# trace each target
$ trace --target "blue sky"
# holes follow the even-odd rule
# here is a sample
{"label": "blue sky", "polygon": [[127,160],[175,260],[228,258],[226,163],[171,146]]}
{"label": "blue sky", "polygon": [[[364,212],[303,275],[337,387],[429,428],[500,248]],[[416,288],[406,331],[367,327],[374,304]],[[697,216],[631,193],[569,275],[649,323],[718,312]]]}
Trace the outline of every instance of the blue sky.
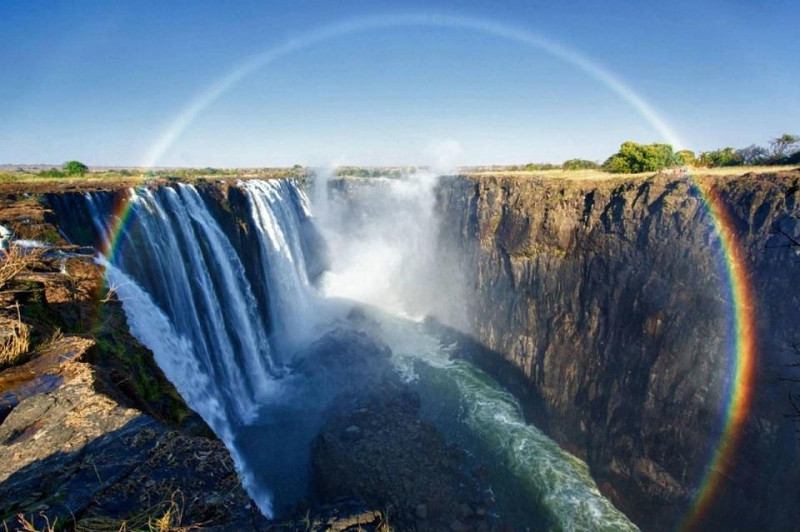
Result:
{"label": "blue sky", "polygon": [[[146,161],[177,116],[203,92],[249,58],[293,38],[344,20],[368,16],[392,17],[411,12],[486,20],[544,37],[580,53],[621,80],[663,116],[687,147],[698,150],[761,143],[783,132],[800,133],[800,42],[796,31],[800,2],[738,0],[653,2],[621,0],[560,2],[372,2],[291,0],[239,2],[109,2],[4,0],[0,5],[0,163],[56,163],[75,158],[93,165],[136,165]],[[537,48],[465,28],[425,26],[372,29],[325,40],[283,56],[243,78],[200,111],[181,133],[158,153],[156,164],[179,166],[275,166],[297,164],[428,164],[443,144],[459,146],[456,164],[559,162],[572,157],[602,160],[624,140],[661,141],[660,133],[624,99],[584,71]]]}

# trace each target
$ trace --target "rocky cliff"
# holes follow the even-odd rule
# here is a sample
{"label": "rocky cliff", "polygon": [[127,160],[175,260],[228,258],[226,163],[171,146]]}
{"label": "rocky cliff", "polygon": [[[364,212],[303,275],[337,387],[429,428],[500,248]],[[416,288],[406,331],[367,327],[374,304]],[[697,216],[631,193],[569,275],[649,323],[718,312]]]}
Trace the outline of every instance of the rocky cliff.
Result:
{"label": "rocky cliff", "polygon": [[[126,184],[68,183],[0,186],[0,224],[12,234],[2,236],[8,249],[0,255],[0,524],[4,530],[50,530],[115,531],[124,529],[171,530],[387,530],[385,514],[354,500],[299,510],[295,518],[271,522],[262,516],[244,489],[228,450],[181,398],[154,361],[153,354],[130,334],[120,300],[104,283],[102,267],[95,263],[93,247],[100,239],[83,195],[91,190],[96,200],[117,203],[126,198]],[[226,182],[202,184],[203,194],[240,248],[246,248],[252,228],[243,222],[245,205],[240,191]],[[256,259],[246,265],[255,270],[263,266]],[[153,182],[150,187],[164,186],[169,183]]]}
{"label": "rocky cliff", "polygon": [[[464,276],[470,332],[485,346],[509,363],[527,385],[533,420],[570,451],[587,460],[604,492],[645,530],[671,529],[687,508],[719,433],[732,343],[730,298],[719,241],[695,183],[713,191],[731,216],[747,262],[745,267],[754,290],[758,333],[758,372],[754,401],[736,463],[727,464],[725,488],[706,523],[711,529],[726,524],[734,529],[790,529],[797,526],[797,502],[791,486],[798,479],[794,427],[783,415],[788,411],[787,390],[777,381],[794,342],[800,275],[795,250],[775,228],[797,237],[799,172],[726,178],[670,176],[592,181],[505,176],[452,177],[444,179],[437,190],[442,219],[442,248]],[[503,369],[486,356],[483,365]]]}

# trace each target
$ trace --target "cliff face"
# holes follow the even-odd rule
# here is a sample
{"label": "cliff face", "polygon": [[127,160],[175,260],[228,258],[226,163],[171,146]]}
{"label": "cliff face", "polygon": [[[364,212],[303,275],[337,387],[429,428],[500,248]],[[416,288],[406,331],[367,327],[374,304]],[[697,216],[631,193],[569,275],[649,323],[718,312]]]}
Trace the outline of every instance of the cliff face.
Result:
{"label": "cliff face", "polygon": [[[645,529],[672,528],[688,505],[719,434],[732,343],[730,295],[725,279],[724,260],[707,210],[689,179],[666,176],[629,180],[583,181],[484,176],[468,178],[446,178],[439,187],[439,206],[443,216],[442,243],[466,277],[470,331],[483,345],[500,354],[523,375],[535,400],[534,421],[569,450],[587,460],[604,492]],[[783,417],[789,406],[777,377],[791,350],[798,307],[797,284],[800,274],[793,247],[779,247],[788,240],[770,233],[777,225],[795,237],[798,231],[798,172],[786,174],[702,179],[703,185],[713,187],[734,221],[756,297],[759,374],[741,451],[729,468],[721,503],[713,509],[707,524],[735,523],[738,528],[788,529],[798,523],[791,484],[797,477],[793,426]]]}
{"label": "cliff face", "polygon": [[4,530],[62,529],[103,530],[146,527],[157,520],[170,527],[200,522],[241,530],[264,521],[241,485],[226,448],[189,409],[155,363],[152,353],[132,337],[120,301],[103,287],[102,273],[90,250],[67,244],[59,235],[59,228],[48,222],[53,216],[40,197],[26,193],[0,194],[0,224],[12,230],[15,238],[37,240],[45,247],[24,247],[18,242],[10,243],[10,252],[1,259],[4,275],[0,276],[0,521]]}

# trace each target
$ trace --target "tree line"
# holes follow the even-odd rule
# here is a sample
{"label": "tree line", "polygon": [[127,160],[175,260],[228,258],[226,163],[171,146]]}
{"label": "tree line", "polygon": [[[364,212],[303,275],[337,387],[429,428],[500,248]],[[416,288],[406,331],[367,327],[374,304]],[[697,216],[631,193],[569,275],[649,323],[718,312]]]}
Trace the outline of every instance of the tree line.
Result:
{"label": "tree line", "polygon": [[697,154],[690,150],[674,151],[672,145],[656,143],[644,145],[629,141],[622,144],[619,151],[611,156],[600,166],[603,170],[613,173],[634,173],[656,171],[667,168],[683,166],[712,168],[720,167],[760,165],[783,165],[800,164],[800,136],[787,133],[770,140],[767,147],[754,144],[740,149],[729,147]]}
{"label": "tree line", "polygon": [[508,167],[509,170],[538,171],[560,169],[567,170],[600,169],[612,173],[632,173],[651,172],[676,167],[703,167],[707,168],[737,166],[768,165],[783,165],[800,164],[800,136],[787,133],[770,140],[767,146],[752,145],[739,149],[728,147],[699,153],[689,150],[674,151],[671,145],[662,143],[642,144],[631,141],[624,142],[618,151],[606,159],[603,163],[582,159],[570,159],[560,165],[548,163],[529,163],[525,165]]}
{"label": "tree line", "polygon": [[[600,169],[612,173],[635,173],[650,172],[677,167],[703,167],[707,168],[761,165],[785,165],[800,164],[800,136],[786,133],[770,140],[767,146],[752,145],[738,149],[727,147],[697,154],[690,150],[681,150],[676,152],[670,144],[661,143],[643,144],[631,141],[623,142],[618,151],[609,157],[601,164],[597,162],[583,159],[570,159],[560,165],[548,163],[531,163],[521,166],[506,167],[507,170],[537,171],[562,169],[568,170]],[[355,175],[365,177],[383,176],[391,173],[404,174],[414,170],[407,168],[378,168],[340,167],[336,175]],[[75,160],[64,163],[61,169],[42,170],[39,175],[52,177],[81,176],[88,172],[88,166]],[[195,171],[208,175],[218,174],[218,169],[206,168]],[[296,164],[292,171],[303,168]]]}

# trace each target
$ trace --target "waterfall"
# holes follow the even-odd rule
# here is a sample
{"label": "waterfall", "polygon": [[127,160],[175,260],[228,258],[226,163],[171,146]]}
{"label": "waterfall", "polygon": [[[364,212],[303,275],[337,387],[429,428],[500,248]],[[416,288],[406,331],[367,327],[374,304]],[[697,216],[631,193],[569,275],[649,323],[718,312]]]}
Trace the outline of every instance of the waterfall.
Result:
{"label": "waterfall", "polygon": [[283,347],[290,350],[301,342],[314,325],[309,320],[316,314],[312,311],[316,298],[308,277],[302,245],[301,226],[311,215],[307,196],[291,182],[281,180],[263,181],[254,180],[241,183],[247,194],[252,217],[256,228],[262,261],[264,278],[270,279],[268,298],[271,308],[283,310],[273,315],[273,321],[276,330],[275,339],[281,342]]}
{"label": "waterfall", "polygon": [[[196,187],[186,184],[153,188],[129,189],[119,197],[107,192],[88,192],[83,195],[84,207],[102,249],[114,249],[111,262],[100,259],[107,269],[107,280],[121,298],[133,334],[152,350],[158,363],[192,408],[198,412],[230,449],[250,492],[265,515],[272,515],[271,496],[253,481],[235,446],[236,427],[253,422],[262,406],[275,399],[280,392],[281,363],[274,348],[303,321],[313,297],[301,247],[303,222],[311,216],[307,199],[294,183],[252,182],[241,184],[247,195],[252,221],[258,235],[259,248],[251,251],[262,254],[264,283],[254,283],[249,279],[241,257]],[[260,308],[253,284],[269,285],[269,309]],[[127,224],[114,234],[120,221],[113,205],[123,202],[130,211]],[[70,206],[59,204],[57,211]]]}
{"label": "waterfall", "polygon": [[[437,244],[433,176],[420,175],[409,181],[376,181],[356,194],[321,207],[326,241],[334,246],[327,275],[320,277],[319,241],[308,197],[293,181],[244,181],[237,184],[240,203],[221,205],[193,185],[179,184],[115,192],[90,192],[69,198],[48,198],[60,218],[73,223],[73,239],[80,243],[88,230],[110,257],[97,259],[106,267],[107,280],[122,300],[132,334],[153,351],[155,359],[192,409],[202,416],[229,449],[248,492],[266,517],[291,506],[307,494],[310,444],[323,421],[328,402],[339,389],[323,390],[292,358],[332,327],[342,327],[351,304],[327,300],[317,293],[316,282],[330,295],[363,301],[388,310],[389,314],[365,309],[378,326],[372,334],[391,347],[396,370],[419,391],[424,408],[447,438],[491,451],[499,492],[509,497],[503,509],[542,506],[553,530],[636,530],[599,492],[585,464],[565,452],[536,428],[526,424],[511,395],[465,361],[452,361],[446,344],[407,318],[462,305],[452,286],[460,280],[443,262]],[[121,217],[128,221],[117,230]],[[503,487],[504,478],[515,480]]]}

